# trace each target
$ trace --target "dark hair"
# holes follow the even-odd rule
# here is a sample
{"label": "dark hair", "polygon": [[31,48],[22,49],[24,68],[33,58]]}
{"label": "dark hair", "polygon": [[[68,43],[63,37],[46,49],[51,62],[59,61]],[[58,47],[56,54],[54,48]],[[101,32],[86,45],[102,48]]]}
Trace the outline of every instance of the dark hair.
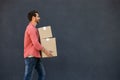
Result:
{"label": "dark hair", "polygon": [[31,21],[33,16],[36,17],[36,13],[40,13],[36,10],[33,10],[29,12],[27,16],[29,21]]}

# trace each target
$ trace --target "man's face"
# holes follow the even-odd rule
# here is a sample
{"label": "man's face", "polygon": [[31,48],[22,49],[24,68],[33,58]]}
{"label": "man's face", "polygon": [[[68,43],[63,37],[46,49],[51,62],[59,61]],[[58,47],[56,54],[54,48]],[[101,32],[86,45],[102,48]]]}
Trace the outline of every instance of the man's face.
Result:
{"label": "man's face", "polygon": [[38,23],[39,23],[40,19],[40,17],[38,13],[36,13],[35,22]]}

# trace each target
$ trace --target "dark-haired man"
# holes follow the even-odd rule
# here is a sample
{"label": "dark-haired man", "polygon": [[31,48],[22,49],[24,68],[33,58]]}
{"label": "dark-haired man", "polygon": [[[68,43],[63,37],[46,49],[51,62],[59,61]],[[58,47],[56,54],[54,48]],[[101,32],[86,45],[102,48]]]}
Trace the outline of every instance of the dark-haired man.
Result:
{"label": "dark-haired man", "polygon": [[39,12],[35,10],[32,11],[31,10],[28,14],[28,17],[29,23],[27,27],[26,28],[24,38],[24,51],[25,67],[25,71],[24,80],[31,80],[32,78],[32,73],[35,68],[38,74],[38,80],[45,80],[45,70],[43,65],[41,61],[41,58],[40,51],[43,51],[47,56],[52,57],[52,53],[51,55],[52,52],[47,50],[40,44],[39,40],[39,36],[38,31],[36,27],[37,23],[38,24],[40,20]]}

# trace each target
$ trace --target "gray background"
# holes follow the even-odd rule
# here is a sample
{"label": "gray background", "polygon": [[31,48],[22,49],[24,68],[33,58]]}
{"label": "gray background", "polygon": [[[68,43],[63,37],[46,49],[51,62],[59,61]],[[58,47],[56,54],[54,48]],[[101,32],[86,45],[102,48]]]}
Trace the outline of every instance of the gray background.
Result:
{"label": "gray background", "polygon": [[[40,11],[41,22],[40,23],[37,27],[49,25],[53,26],[52,27],[53,34],[57,39],[57,45],[58,57],[47,59],[43,59],[44,64],[46,69],[47,77],[46,75],[46,80],[120,80],[120,1],[118,0],[0,0],[0,80],[23,80],[24,72],[23,46],[24,32],[26,27],[28,23],[27,17],[27,13],[31,10],[35,9]],[[37,80],[37,76],[36,72],[35,72],[33,80]]]}

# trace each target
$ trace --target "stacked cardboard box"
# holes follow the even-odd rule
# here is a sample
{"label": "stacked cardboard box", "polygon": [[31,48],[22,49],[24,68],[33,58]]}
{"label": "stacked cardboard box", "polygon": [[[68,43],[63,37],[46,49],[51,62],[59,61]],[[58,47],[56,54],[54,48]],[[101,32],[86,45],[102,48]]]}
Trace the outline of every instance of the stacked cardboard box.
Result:
{"label": "stacked cardboard box", "polygon": [[[41,45],[43,46],[48,50],[52,51],[52,53],[53,57],[57,56],[57,52],[56,43],[56,38],[53,37],[52,33],[51,26],[46,26],[38,28],[39,33],[40,37]],[[48,57],[43,51],[42,54],[43,59],[44,58]]]}

